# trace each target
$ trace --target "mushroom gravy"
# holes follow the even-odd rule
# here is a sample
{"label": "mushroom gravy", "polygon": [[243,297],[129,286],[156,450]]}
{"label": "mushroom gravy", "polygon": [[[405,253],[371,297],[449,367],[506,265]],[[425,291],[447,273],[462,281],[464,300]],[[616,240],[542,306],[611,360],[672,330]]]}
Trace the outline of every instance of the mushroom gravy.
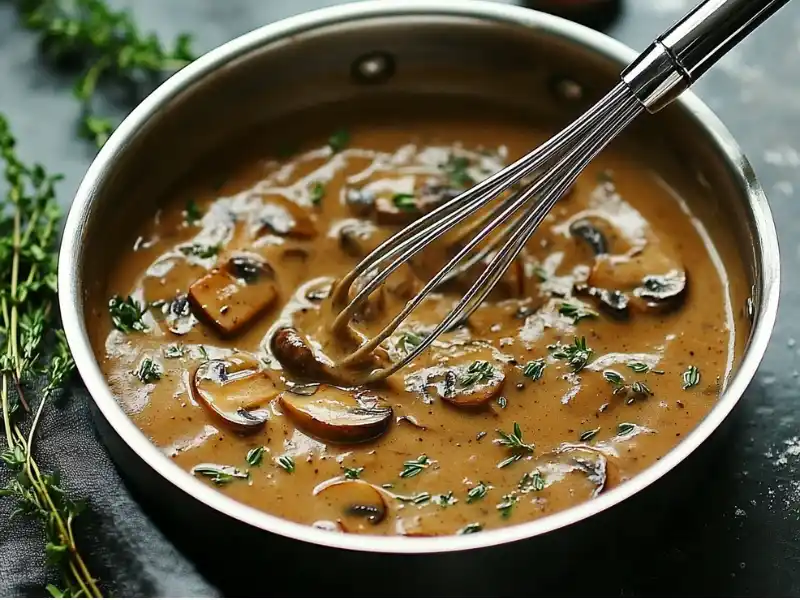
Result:
{"label": "mushroom gravy", "polygon": [[[462,326],[440,337],[432,348],[383,384],[352,388],[329,358],[339,350],[330,337],[329,287],[389,234],[526,152],[545,138],[544,132],[525,120],[475,111],[469,114],[404,115],[391,121],[367,116],[344,129],[320,126],[290,157],[254,151],[221,181],[210,170],[201,170],[175,188],[151,219],[137,228],[136,237],[110,272],[103,301],[90,306],[93,344],[102,368],[118,401],[153,442],[185,469],[238,500],[287,519],[347,533],[418,535],[463,534],[535,519],[589,500],[635,475],[669,451],[713,406],[741,348],[725,267],[690,209],[633,150],[619,145],[597,158],[551,213],[486,302]],[[440,266],[456,244],[448,237],[437,248],[402,266],[359,312],[355,334],[375,335]],[[405,353],[445,315],[476,275],[470,271],[427,300],[383,347],[374,360],[385,362]]]}

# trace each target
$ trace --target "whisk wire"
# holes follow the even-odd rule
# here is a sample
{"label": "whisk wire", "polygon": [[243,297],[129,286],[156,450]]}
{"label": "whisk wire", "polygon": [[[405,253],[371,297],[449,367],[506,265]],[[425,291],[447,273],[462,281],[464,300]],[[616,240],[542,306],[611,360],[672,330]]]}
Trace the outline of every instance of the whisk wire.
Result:
{"label": "whisk wire", "polygon": [[[476,255],[484,258],[503,242],[487,266],[448,315],[405,356],[390,366],[375,370],[367,376],[367,382],[384,379],[415,359],[442,333],[466,318],[482,303],[556,203],[572,185],[586,165],[642,111],[643,107],[624,84],[619,84],[577,121],[524,157],[423,217],[382,244],[365,258],[333,291],[334,305],[347,303],[335,320],[334,327],[346,326],[359,306],[398,267],[409,260],[440,235],[447,232],[525,177],[536,173],[537,179],[502,202],[479,223],[481,228],[379,333],[338,363],[344,367],[361,361],[391,335],[437,286],[453,274],[460,264],[494,231],[502,227],[501,233]],[[370,278],[348,303],[350,286],[365,274]],[[375,268],[393,258],[389,265],[373,275]],[[472,256],[466,264],[474,264],[478,261]]]}

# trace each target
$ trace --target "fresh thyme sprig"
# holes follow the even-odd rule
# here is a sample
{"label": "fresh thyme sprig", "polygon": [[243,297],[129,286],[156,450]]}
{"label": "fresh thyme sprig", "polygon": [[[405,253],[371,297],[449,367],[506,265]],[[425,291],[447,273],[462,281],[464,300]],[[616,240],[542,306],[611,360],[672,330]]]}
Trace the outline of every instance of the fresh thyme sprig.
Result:
{"label": "fresh thyme sprig", "polygon": [[[45,408],[73,372],[74,366],[63,333],[55,328],[53,306],[56,290],[56,229],[60,214],[53,190],[59,176],[49,176],[41,165],[27,166],[19,160],[15,151],[15,142],[6,119],[0,114],[0,161],[4,166],[6,194],[0,201],[0,397],[6,450],[0,455],[12,476],[0,491],[0,495],[15,498],[19,504],[11,515],[25,515],[39,520],[43,525],[47,542],[45,550],[48,559],[61,570],[63,590],[51,585],[46,587],[52,595],[100,597],[101,593],[89,571],[76,545],[73,528],[82,505],[70,499],[61,487],[58,476],[41,470],[33,454],[35,433]],[[27,433],[23,432],[25,414],[31,411],[31,385],[40,378],[48,381],[38,394],[38,404]],[[48,332],[55,330],[55,352],[46,361],[42,349]]]}
{"label": "fresh thyme sprig", "polygon": [[37,33],[42,52],[52,63],[83,72],[74,87],[74,94],[83,107],[79,135],[93,141],[100,148],[107,140],[114,128],[111,120],[96,113],[94,107],[97,90],[103,86],[127,91],[136,102],[164,77],[186,65],[194,59],[190,35],[180,34],[169,48],[154,35],[142,33],[127,11],[115,11],[108,7],[104,0],[15,0],[22,21],[27,28]]}

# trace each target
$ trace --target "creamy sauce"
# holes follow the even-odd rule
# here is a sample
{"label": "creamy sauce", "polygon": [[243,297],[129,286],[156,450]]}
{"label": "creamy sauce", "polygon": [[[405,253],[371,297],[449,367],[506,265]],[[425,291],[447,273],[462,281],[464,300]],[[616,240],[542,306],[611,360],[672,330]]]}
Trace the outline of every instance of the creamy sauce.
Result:
{"label": "creamy sauce", "polygon": [[[114,308],[123,332],[113,326],[107,306],[93,306],[92,332],[97,356],[119,402],[152,441],[179,464],[236,499],[287,519],[349,533],[432,535],[464,533],[535,519],[594,498],[657,461],[688,433],[716,402],[738,347],[724,266],[690,211],[639,157],[617,148],[600,155],[548,217],[486,303],[463,326],[440,337],[433,347],[388,381],[365,390],[337,388],[326,291],[366,253],[421,211],[502,167],[544,139],[544,133],[524,121],[494,119],[486,115],[404,118],[401,125],[353,124],[347,137],[322,129],[290,158],[257,156],[241,161],[222,184],[203,171],[180,184],[154,216],[138,227],[136,239],[109,275],[105,299],[129,296],[146,308],[141,319]],[[363,310],[354,327],[364,335],[374,335],[440,265],[452,238],[401,269]],[[385,344],[378,362],[400,357],[444,316],[479,270],[440,290]],[[314,363],[287,364],[274,340],[288,325],[315,354]],[[602,292],[624,291],[628,308],[612,310]]]}

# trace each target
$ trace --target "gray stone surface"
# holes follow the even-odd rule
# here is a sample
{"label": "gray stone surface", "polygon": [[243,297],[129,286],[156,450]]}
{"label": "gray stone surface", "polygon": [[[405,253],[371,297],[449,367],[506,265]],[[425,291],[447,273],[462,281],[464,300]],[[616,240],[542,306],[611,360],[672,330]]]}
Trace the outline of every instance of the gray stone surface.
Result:
{"label": "gray stone surface", "polygon": [[[793,3],[729,56],[695,88],[698,93],[722,118],[747,152],[769,196],[776,219],[783,257],[783,296],[778,325],[764,363],[731,422],[732,430],[718,459],[675,510],[675,519],[671,524],[653,523],[649,539],[619,558],[619,572],[601,574],[598,592],[614,595],[708,594],[713,595],[800,595],[800,448],[798,424],[799,350],[795,342],[800,336],[800,287],[795,276],[800,262],[800,211],[794,191],[800,183],[800,148],[795,139],[800,131],[800,3]],[[20,140],[20,153],[67,175],[59,194],[66,206],[93,154],[93,149],[75,139],[74,130],[78,107],[70,94],[70,79],[46,69],[37,58],[33,38],[19,26],[9,3],[0,1],[0,111],[9,117]],[[139,0],[129,2],[144,29],[153,29],[168,37],[182,31],[194,32],[199,49],[208,49],[254,27],[294,13],[336,3],[332,0]],[[609,33],[639,49],[691,6],[694,0],[627,0],[626,14]],[[170,588],[155,588],[162,593],[202,593],[203,587],[190,574]],[[127,565],[114,565],[112,556],[101,565],[105,573],[125,573]],[[115,589],[133,594],[154,593],[153,588],[119,586]],[[579,593],[586,587],[565,580],[561,594]],[[14,562],[14,569],[37,569],[42,562],[34,557],[31,562]],[[519,578],[519,594],[535,593],[527,578]],[[0,545],[0,564],[16,560]],[[94,555],[103,555],[104,548],[89,548]],[[78,394],[74,401],[87,402],[86,396]]]}

